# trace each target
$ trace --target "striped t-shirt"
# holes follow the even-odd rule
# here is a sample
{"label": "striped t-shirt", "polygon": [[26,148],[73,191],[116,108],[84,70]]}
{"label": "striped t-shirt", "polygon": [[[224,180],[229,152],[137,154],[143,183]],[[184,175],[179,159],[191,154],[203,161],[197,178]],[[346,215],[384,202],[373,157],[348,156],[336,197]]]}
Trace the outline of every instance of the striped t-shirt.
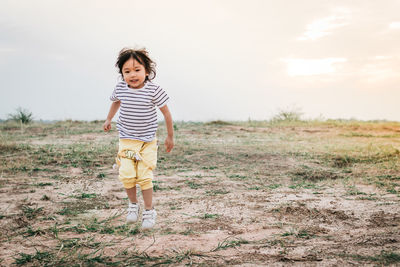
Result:
{"label": "striped t-shirt", "polygon": [[127,86],[126,82],[120,80],[116,86],[110,98],[112,102],[121,101],[118,121],[116,126],[119,132],[119,139],[133,139],[148,142],[152,141],[155,137],[158,125],[156,107],[160,108],[167,104],[169,98],[165,91],[159,86],[149,81],[147,81],[143,87],[139,89],[133,89]]}

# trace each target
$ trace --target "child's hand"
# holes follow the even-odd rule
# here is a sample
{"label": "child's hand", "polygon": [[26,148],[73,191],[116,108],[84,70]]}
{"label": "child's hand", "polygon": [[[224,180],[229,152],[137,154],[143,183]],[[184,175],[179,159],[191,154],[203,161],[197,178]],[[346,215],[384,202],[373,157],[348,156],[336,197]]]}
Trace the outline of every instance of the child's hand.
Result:
{"label": "child's hand", "polygon": [[167,137],[165,141],[164,145],[166,149],[166,152],[169,153],[171,151],[174,146],[174,144],[173,137]]}
{"label": "child's hand", "polygon": [[109,131],[111,128],[111,121],[107,119],[103,125],[104,132],[105,131]]}

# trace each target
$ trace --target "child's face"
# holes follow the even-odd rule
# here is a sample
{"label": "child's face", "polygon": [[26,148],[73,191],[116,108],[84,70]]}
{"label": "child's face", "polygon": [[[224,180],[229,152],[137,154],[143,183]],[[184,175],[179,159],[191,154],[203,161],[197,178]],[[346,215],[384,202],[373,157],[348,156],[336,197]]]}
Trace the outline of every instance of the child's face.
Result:
{"label": "child's face", "polygon": [[148,74],[146,71],[144,66],[132,58],[131,58],[124,63],[122,68],[123,78],[130,88],[133,88],[138,89],[143,87],[146,77]]}

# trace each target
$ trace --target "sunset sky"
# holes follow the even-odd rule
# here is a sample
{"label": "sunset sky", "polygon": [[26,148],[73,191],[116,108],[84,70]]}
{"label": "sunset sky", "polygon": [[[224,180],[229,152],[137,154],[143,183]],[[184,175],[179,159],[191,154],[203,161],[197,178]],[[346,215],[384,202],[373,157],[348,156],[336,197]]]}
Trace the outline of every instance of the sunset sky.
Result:
{"label": "sunset sky", "polygon": [[145,47],[157,64],[157,78],[153,81],[165,88],[171,99],[169,105],[174,119],[186,121],[268,119],[280,110],[301,109],[305,118],[353,118],[365,120],[383,119],[400,121],[400,1],[394,0],[326,1],[322,0],[246,1],[221,0],[183,1],[144,1],[0,0],[0,119],[4,119],[19,106],[33,112],[35,119],[52,120],[72,119],[81,120],[105,119],[111,103],[109,97],[118,78],[115,62],[119,50],[126,46]]}

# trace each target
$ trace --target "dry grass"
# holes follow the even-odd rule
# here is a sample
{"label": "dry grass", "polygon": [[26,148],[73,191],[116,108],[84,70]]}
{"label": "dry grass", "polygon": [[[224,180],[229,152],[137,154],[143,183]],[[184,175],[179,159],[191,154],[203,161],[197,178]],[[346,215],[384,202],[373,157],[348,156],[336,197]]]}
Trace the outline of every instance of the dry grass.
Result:
{"label": "dry grass", "polygon": [[205,266],[290,264],[309,265],[369,264],[384,265],[400,263],[400,210],[399,206],[400,186],[400,124],[395,122],[323,121],[253,121],[243,122],[175,123],[176,146],[171,154],[164,153],[162,142],[166,132],[164,125],[160,125],[158,136],[161,143],[155,185],[155,203],[158,214],[158,223],[152,231],[143,232],[139,225],[126,225],[123,219],[127,201],[126,195],[111,166],[117,149],[117,132],[105,133],[101,130],[102,122],[67,121],[48,124],[35,122],[26,126],[11,122],[0,123],[0,173],[0,225],[2,229],[0,236],[0,265],[57,266],[103,266],[184,265],[197,264]]}

